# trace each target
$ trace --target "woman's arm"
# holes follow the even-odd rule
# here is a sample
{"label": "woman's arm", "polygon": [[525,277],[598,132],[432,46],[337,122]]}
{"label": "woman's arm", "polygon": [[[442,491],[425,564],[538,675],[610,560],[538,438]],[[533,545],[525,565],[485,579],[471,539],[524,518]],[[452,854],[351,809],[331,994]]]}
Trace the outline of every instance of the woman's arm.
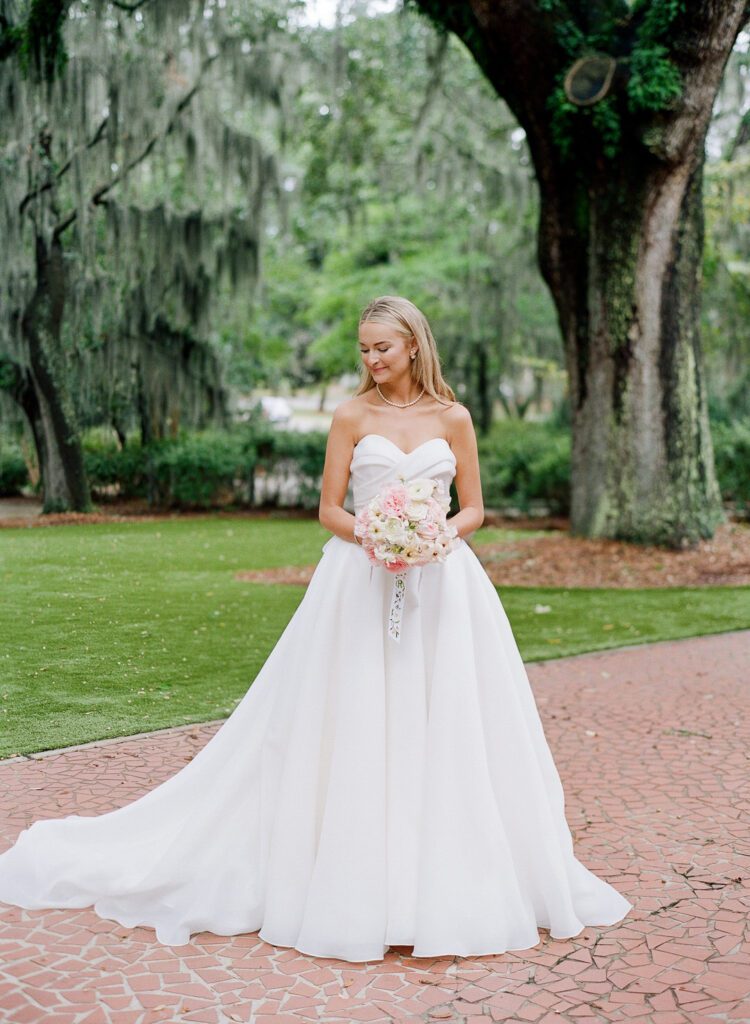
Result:
{"label": "woman's arm", "polygon": [[448,523],[456,527],[459,537],[466,537],[482,525],[484,520],[484,511],[476,437],[470,412],[467,407],[457,403],[451,412],[451,446],[457,461],[455,483],[460,507],[460,511],[447,519]]}
{"label": "woman's arm", "polygon": [[354,436],[355,428],[353,419],[348,413],[346,401],[335,408],[330,430],[328,435],[319,507],[319,521],[323,527],[347,541],[360,543],[354,535],[355,516],[343,508],[349,481],[349,471],[355,440]]}

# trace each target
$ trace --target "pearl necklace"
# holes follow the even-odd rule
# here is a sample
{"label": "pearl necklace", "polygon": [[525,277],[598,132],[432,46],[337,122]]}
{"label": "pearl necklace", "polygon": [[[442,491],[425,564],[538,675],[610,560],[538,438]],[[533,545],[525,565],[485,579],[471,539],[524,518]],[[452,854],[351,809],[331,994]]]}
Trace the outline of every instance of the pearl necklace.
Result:
{"label": "pearl necklace", "polygon": [[409,402],[401,404],[402,403],[396,403],[386,398],[382,393],[377,382],[375,386],[381,398],[389,404],[398,408],[402,408],[410,406],[416,403],[422,396],[425,390],[423,385],[422,390],[418,396],[413,400]]}

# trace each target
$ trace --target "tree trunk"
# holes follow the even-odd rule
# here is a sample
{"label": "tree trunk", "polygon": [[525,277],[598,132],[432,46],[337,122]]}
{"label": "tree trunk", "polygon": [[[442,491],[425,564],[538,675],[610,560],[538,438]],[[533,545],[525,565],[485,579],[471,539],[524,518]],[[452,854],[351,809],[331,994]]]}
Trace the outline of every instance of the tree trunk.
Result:
{"label": "tree trunk", "polygon": [[90,493],[85,471],[83,452],[62,347],[61,330],[65,288],[62,245],[56,236],[48,243],[38,232],[36,238],[36,280],[35,291],[22,317],[22,329],[28,350],[28,367],[24,367],[19,400],[29,419],[37,450],[44,499],[43,512],[74,510],[87,512],[91,507]]}
{"label": "tree trunk", "polygon": [[[522,0],[465,0],[412,0],[437,24],[456,33],[470,49],[499,96],[505,100],[525,131],[540,190],[539,255],[541,270],[555,300],[564,340],[572,412],[572,530],[576,533],[682,547],[709,536],[724,518],[714,472],[699,326],[703,222],[701,189],[705,135],[726,62],[739,33],[750,19],[749,0],[694,0],[680,5],[652,2],[616,5],[604,0],[574,5],[555,0],[532,4]],[[583,121],[563,86],[575,60],[594,50],[614,56],[619,70]]]}
{"label": "tree trunk", "polygon": [[467,360],[464,372],[465,379],[469,382],[469,391],[466,401],[472,414],[478,433],[482,436],[486,436],[491,428],[493,407],[493,396],[491,392],[492,384],[489,371],[488,348],[486,342],[472,343],[468,351]]}
{"label": "tree trunk", "polygon": [[479,408],[479,428],[481,436],[487,436],[491,427],[493,406],[492,399],[487,344],[479,346],[477,353],[477,388]]}
{"label": "tree trunk", "polygon": [[682,547],[710,536],[724,517],[715,476],[699,330],[703,226],[701,158],[667,168],[659,163],[623,168],[623,177],[611,174],[569,191],[542,188],[539,247],[541,270],[555,298],[565,343],[572,413],[572,466],[571,529],[573,533]]}
{"label": "tree trunk", "polygon": [[20,407],[25,415],[29,425],[37,458],[37,466],[40,467],[47,462],[43,452],[46,443],[42,423],[41,412],[37,395],[28,368],[6,356],[2,356],[0,360],[0,381],[3,388]]}

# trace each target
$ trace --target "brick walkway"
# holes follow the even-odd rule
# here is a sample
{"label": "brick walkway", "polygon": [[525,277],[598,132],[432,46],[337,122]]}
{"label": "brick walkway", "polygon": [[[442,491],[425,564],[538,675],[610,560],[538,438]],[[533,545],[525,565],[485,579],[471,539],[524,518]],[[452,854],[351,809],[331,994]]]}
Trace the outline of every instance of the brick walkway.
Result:
{"label": "brick walkway", "polygon": [[[307,1021],[349,1022],[559,1022],[628,1021],[662,1024],[750,1021],[750,819],[748,815],[750,630],[574,657],[528,666],[533,688],[565,790],[567,815],[581,861],[621,890],[636,905],[624,921],[610,928],[589,927],[574,939],[554,941],[541,929],[542,942],[533,949],[486,957],[421,959],[391,949],[383,962],[355,963],[305,956],[292,949],[271,947],[252,934],[226,938],[203,933],[182,947],[157,946],[150,928],[125,929],[88,911],[25,911],[0,904],[0,1020],[9,1024],[171,1024],[175,1022],[297,1024]],[[220,723],[209,723],[0,762],[0,846],[3,850],[31,820],[71,813],[101,813],[133,799],[172,774],[199,749]]]}

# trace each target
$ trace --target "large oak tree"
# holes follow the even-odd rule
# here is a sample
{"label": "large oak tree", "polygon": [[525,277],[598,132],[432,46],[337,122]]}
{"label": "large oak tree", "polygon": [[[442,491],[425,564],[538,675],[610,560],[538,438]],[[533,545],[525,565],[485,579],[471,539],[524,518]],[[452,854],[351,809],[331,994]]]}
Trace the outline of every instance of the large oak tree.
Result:
{"label": "large oak tree", "polygon": [[0,2],[0,94],[4,114],[0,129],[0,386],[23,410],[34,438],[46,511],[85,510],[91,505],[82,444],[83,423],[109,420],[124,440],[123,410],[138,419],[144,443],[179,427],[223,419],[225,400],[220,355],[213,341],[217,307],[233,298],[239,309],[249,308],[258,281],[264,205],[268,194],[280,198],[277,161],[250,127],[250,109],[277,108],[279,70],[266,39],[279,33],[279,14],[259,1],[218,8],[209,0],[143,3],[139,0],[33,0],[24,6]]}
{"label": "large oak tree", "polygon": [[714,471],[699,328],[699,302],[703,230],[702,183],[705,137],[725,64],[750,13],[746,0],[501,0],[410,0],[443,30],[451,30],[464,42],[525,131],[540,190],[538,252],[541,270],[554,298],[564,341],[572,410],[572,532],[682,546],[710,536],[723,517]]}

